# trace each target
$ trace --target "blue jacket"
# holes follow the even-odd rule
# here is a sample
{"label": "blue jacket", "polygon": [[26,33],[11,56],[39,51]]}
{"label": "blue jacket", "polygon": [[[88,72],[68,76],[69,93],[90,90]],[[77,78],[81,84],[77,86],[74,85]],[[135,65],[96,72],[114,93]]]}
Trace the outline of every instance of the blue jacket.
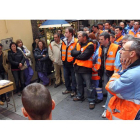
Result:
{"label": "blue jacket", "polygon": [[140,59],[139,59],[136,61],[127,68],[129,69],[127,69],[122,72],[118,72],[120,76],[120,78],[114,81],[111,86],[111,91],[113,91],[115,93],[119,93],[122,97],[122,99],[130,100],[134,100],[140,104]]}
{"label": "blue jacket", "polygon": [[122,68],[120,61],[120,55],[119,50],[116,55],[114,66],[118,69],[121,70],[121,66]]}

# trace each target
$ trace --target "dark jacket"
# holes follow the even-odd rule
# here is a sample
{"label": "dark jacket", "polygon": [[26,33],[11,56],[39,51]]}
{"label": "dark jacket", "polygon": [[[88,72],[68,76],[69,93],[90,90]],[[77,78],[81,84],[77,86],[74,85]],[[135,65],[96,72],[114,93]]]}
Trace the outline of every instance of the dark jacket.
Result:
{"label": "dark jacket", "polygon": [[[77,51],[76,47],[71,51],[71,55],[76,59],[81,60],[85,61],[83,60],[87,60],[93,55],[94,51],[94,45],[92,44],[88,46],[82,54],[81,51]],[[74,66],[75,72],[80,73],[92,73],[92,68],[90,68],[79,66],[75,64]],[[88,40],[85,44],[80,43],[81,47],[87,46],[86,45],[90,42],[92,42]]]}
{"label": "dark jacket", "polygon": [[[48,68],[48,59],[49,61],[48,49],[46,48],[45,47],[42,51],[38,48],[36,48],[34,52],[35,62],[36,60],[35,69],[37,72],[47,72]],[[44,58],[43,55],[46,55]]]}
{"label": "dark jacket", "polygon": [[15,54],[12,50],[8,51],[8,59],[11,65],[11,69],[19,69],[19,63],[23,63],[21,64],[24,65],[25,59],[25,58],[22,52],[21,52],[18,48],[16,53]]}

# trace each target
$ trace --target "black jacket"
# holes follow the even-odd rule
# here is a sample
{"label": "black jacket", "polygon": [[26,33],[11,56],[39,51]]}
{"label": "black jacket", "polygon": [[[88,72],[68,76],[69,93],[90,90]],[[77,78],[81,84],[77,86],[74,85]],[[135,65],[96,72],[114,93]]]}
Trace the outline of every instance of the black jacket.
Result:
{"label": "black jacket", "polygon": [[[48,53],[48,49],[46,48],[42,49],[44,50],[42,52],[39,48],[35,48],[34,55],[36,63],[35,66],[35,70],[38,72],[47,72],[48,66],[48,62],[47,62],[49,59]],[[46,55],[44,58],[43,55]]]}
{"label": "black jacket", "polygon": [[[71,51],[71,55],[76,59],[81,60],[85,61],[83,60],[87,60],[93,55],[94,51],[94,45],[92,44],[88,46],[82,54],[81,51],[77,51],[76,47]],[[75,64],[74,66],[75,72],[80,73],[92,73],[92,68],[90,68],[79,66]],[[87,46],[86,45],[90,42],[92,42],[88,40],[85,44],[80,43],[81,47]]]}
{"label": "black jacket", "polygon": [[11,69],[19,69],[19,63],[23,63],[21,64],[24,65],[25,59],[25,58],[22,52],[21,52],[18,48],[16,53],[15,54],[12,50],[8,51],[8,59],[11,65]]}

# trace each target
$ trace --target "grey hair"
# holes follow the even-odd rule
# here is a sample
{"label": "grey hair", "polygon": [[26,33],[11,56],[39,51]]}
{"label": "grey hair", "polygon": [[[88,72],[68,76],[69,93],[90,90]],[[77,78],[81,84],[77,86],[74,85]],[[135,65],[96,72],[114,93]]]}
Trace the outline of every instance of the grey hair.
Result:
{"label": "grey hair", "polygon": [[124,40],[133,41],[135,39],[133,35],[127,34],[122,38],[122,42]]}
{"label": "grey hair", "polygon": [[134,50],[135,51],[137,56],[140,58],[140,39],[138,38],[133,38],[135,39],[131,41],[133,41],[130,47],[130,50]]}
{"label": "grey hair", "polygon": [[88,35],[86,31],[79,31],[78,34],[82,34],[82,36],[87,38],[88,39],[89,39]]}
{"label": "grey hair", "polygon": [[84,27],[83,30],[86,29],[88,32],[89,30],[89,28],[88,27]]}

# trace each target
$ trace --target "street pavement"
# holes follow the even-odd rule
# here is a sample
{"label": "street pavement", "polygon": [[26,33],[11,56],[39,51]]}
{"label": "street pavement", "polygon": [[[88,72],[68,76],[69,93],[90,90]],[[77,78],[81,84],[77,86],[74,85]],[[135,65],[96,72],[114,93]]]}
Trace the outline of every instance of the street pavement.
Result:
{"label": "street pavement", "polygon": [[[60,85],[59,87],[55,88],[54,89],[54,85],[52,85],[47,87],[49,90],[51,94],[52,98],[55,101],[56,105],[55,109],[52,112],[52,119],[55,120],[107,120],[106,118],[102,118],[101,115],[103,112],[102,104],[103,105],[104,105],[106,98],[105,96],[103,102],[96,104],[95,108],[92,110],[89,109],[89,104],[86,98],[82,103],[81,101],[75,102],[73,100],[70,96],[70,94],[64,95],[62,93],[65,89],[65,85]],[[6,102],[4,106],[0,106],[0,112],[4,111],[6,112],[0,113],[0,120],[26,120],[28,119],[24,117],[21,111],[22,104],[21,100],[21,96],[19,96],[16,94],[14,94],[14,96],[16,107],[16,112],[15,112],[13,107],[10,111],[5,111],[6,109]],[[8,109],[12,108],[11,107],[9,104]],[[10,101],[12,104],[12,99]],[[86,97],[86,93],[85,96]]]}

